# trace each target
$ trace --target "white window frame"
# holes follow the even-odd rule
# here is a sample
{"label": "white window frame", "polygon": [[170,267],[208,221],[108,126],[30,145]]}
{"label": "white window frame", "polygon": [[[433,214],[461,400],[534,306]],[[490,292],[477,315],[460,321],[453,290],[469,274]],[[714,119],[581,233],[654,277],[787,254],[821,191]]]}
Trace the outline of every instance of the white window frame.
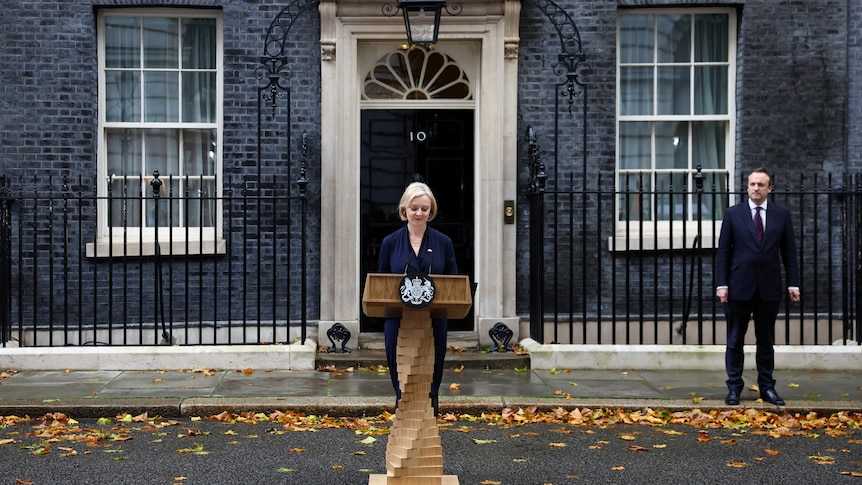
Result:
{"label": "white window frame", "polygon": [[[224,254],[227,248],[222,235],[223,155],[223,102],[224,98],[223,29],[223,11],[214,9],[150,8],[107,8],[98,10],[98,120],[97,143],[98,148],[97,179],[97,237],[95,242],[87,244],[86,251],[87,257],[150,256],[156,254],[155,240],[159,241],[159,252],[164,255],[177,255]],[[110,16],[165,18],[211,18],[216,20],[216,114],[214,123],[192,122],[107,122],[106,117],[107,107],[106,90],[105,18]],[[184,226],[168,227],[160,222],[160,228],[131,226],[109,228],[108,211],[108,183],[111,176],[108,172],[107,130],[117,128],[140,129],[203,129],[216,131],[214,178],[216,182],[215,193],[215,227]],[[144,195],[148,200],[152,200],[152,191],[145,182]],[[159,174],[166,190],[170,174]],[[188,174],[190,181],[198,180],[197,174]],[[144,174],[147,183],[153,177],[149,174]],[[163,195],[163,203],[168,203],[168,195]],[[176,182],[182,174],[173,174]],[[182,105],[181,93],[176,101]],[[142,225],[145,218],[142,213],[141,217]],[[181,193],[173,197],[182,197]]]}
{"label": "white window frame", "polygon": [[[673,8],[620,9],[617,16],[616,107],[615,187],[620,188],[620,177],[629,171],[621,169],[620,152],[620,123],[632,121],[660,122],[665,121],[727,121],[725,144],[725,169],[718,172],[728,174],[728,191],[733,194],[736,134],[736,92],[737,76],[736,57],[738,42],[736,10],[731,8],[706,8],[687,7]],[[619,30],[622,15],[641,14],[645,15],[678,14],[690,15],[722,13],[728,15],[728,70],[727,115],[660,115],[655,108],[652,115],[622,115],[621,39]],[[615,240],[609,240],[609,249],[618,251],[633,250],[654,250],[691,247],[693,236],[701,231],[701,247],[707,248],[712,247],[721,226],[721,220],[704,219],[699,228],[696,220],[684,221],[661,221],[645,220],[642,228],[636,220],[629,222],[620,219],[619,197],[614,198]],[[639,171],[655,174],[665,172],[679,172],[679,169],[665,171],[655,169],[656,148],[653,144],[650,150],[650,168]],[[693,192],[695,167],[689,166],[688,190]],[[659,83],[654,83],[652,100],[655,107],[659,100],[656,87]],[[695,97],[695,76],[691,75],[690,97]],[[688,163],[692,164],[692,143],[688,141]],[[654,57],[652,62],[644,65],[654,67],[667,64],[661,63]],[[691,62],[691,67],[704,64]],[[684,231],[688,241],[683,240]],[[730,204],[734,200],[731,194]]]}

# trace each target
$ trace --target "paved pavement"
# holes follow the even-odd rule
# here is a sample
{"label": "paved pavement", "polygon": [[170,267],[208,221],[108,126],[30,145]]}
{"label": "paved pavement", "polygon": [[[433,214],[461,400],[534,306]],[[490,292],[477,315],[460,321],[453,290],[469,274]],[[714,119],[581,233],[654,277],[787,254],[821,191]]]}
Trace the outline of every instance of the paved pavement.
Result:
{"label": "paved pavement", "polygon": [[[51,412],[62,412],[79,417],[111,416],[119,412],[156,414],[166,417],[198,416],[221,412],[291,410],[317,414],[344,415],[373,415],[394,408],[394,398],[387,370],[378,364],[348,368],[346,364],[331,365],[327,371],[296,371],[277,369],[210,369],[147,371],[17,371],[0,368],[0,415],[40,415]],[[577,370],[573,369],[531,370],[521,367],[464,365],[448,358],[439,402],[442,411],[472,412],[534,406],[541,408],[621,408],[708,409],[726,408],[723,370],[709,371]],[[777,369],[777,390],[787,403],[782,409],[793,412],[862,412],[862,369],[842,371],[806,371]],[[758,401],[759,393],[750,387],[743,392],[741,407],[776,408]],[[749,386],[754,385],[756,373],[752,368],[744,376]]]}

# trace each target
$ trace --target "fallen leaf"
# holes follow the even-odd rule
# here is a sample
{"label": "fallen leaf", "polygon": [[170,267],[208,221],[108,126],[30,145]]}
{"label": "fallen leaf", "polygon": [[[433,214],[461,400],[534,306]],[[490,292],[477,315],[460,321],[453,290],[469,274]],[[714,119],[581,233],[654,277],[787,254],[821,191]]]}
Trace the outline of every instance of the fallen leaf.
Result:
{"label": "fallen leaf", "polygon": [[748,467],[749,465],[748,463],[744,462],[729,462],[725,465],[729,467],[740,468]]}
{"label": "fallen leaf", "polygon": [[486,440],[473,438],[472,441],[475,444],[482,444],[497,443],[497,440],[492,439],[488,439]]}
{"label": "fallen leaf", "polygon": [[825,455],[821,455],[816,455],[809,456],[807,457],[817,464],[824,465],[831,465],[835,464],[835,458],[831,456]]}
{"label": "fallen leaf", "polygon": [[777,450],[769,449],[764,449],[764,453],[765,452],[770,455],[775,456],[776,456],[782,453],[781,452]]}
{"label": "fallen leaf", "polygon": [[549,443],[550,448],[551,447],[562,448],[567,446],[566,443],[558,442],[556,443]]}
{"label": "fallen leaf", "polygon": [[184,454],[206,455],[210,453],[203,450],[203,445],[200,443],[193,443],[195,444],[191,447],[177,450],[177,453]]}
{"label": "fallen leaf", "polygon": [[455,391],[460,390],[461,385],[458,383],[451,383],[449,387],[450,392],[451,391]]}

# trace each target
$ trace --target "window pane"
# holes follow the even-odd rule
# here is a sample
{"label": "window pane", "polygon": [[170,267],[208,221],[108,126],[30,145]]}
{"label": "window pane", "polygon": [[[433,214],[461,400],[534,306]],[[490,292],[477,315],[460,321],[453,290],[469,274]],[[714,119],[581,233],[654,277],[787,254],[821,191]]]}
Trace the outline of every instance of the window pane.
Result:
{"label": "window pane", "polygon": [[216,216],[215,181],[206,179],[194,178],[189,178],[188,181],[189,188],[188,192],[187,213],[185,214],[187,218],[187,225],[195,227],[214,227]]}
{"label": "window pane", "polygon": [[179,60],[178,53],[179,46],[178,25],[178,19],[160,18],[144,18],[143,23],[144,57],[144,68],[170,68],[177,69]]}
{"label": "window pane", "polygon": [[215,19],[191,19],[187,18],[182,20],[182,44],[183,56],[182,69],[216,69],[216,23]]}
{"label": "window pane", "polygon": [[194,177],[199,176],[211,176],[215,174],[216,150],[216,130],[183,130],[183,156],[184,168],[182,174]]}
{"label": "window pane", "polygon": [[658,67],[658,105],[657,110],[659,115],[687,115],[691,114],[690,103],[690,66],[684,66],[682,67]]}
{"label": "window pane", "polygon": [[690,52],[691,48],[691,17],[688,15],[674,14],[676,15],[659,15],[657,19],[657,61],[660,63],[689,63],[691,60]]}
{"label": "window pane", "polygon": [[134,17],[105,17],[105,67],[110,68],[140,68],[140,18]]}
{"label": "window pane", "polygon": [[650,179],[650,173],[629,173],[620,175],[618,188],[620,186],[619,205],[619,217],[621,221],[630,221],[635,222],[641,220],[650,220],[651,209],[651,205],[648,194],[651,186]]}
{"label": "window pane", "polygon": [[146,157],[144,171],[145,175],[150,175],[157,169],[163,179],[170,175],[175,175],[179,174],[179,151],[178,132],[174,130],[156,129],[146,131],[145,149]]}
{"label": "window pane", "polygon": [[177,178],[166,176],[160,173],[159,179],[162,183],[158,198],[154,197],[150,183],[154,179],[150,177],[147,178],[147,188],[144,200],[147,217],[147,227],[181,227],[182,221],[179,216],[180,199],[179,182]]}
{"label": "window pane", "polygon": [[109,189],[108,218],[110,227],[140,227],[142,201],[141,203],[142,189],[140,177],[125,177],[119,176],[110,178]]}
{"label": "window pane", "polygon": [[620,82],[620,106],[621,115],[648,115],[653,114],[653,78],[653,67],[622,67],[620,70],[621,77]]}
{"label": "window pane", "polygon": [[105,114],[107,122],[139,122],[141,118],[140,73],[128,71],[106,71],[105,76]]}
{"label": "window pane", "polygon": [[[730,206],[727,183],[727,177],[726,173],[716,173],[714,174],[705,174],[704,183],[704,192],[702,198],[701,204],[704,209],[704,219],[722,220],[724,216],[724,209]],[[715,186],[715,192],[712,191]]]}
{"label": "window pane", "polygon": [[620,136],[620,146],[619,150],[620,156],[619,167],[623,170],[649,169],[651,165],[650,158],[651,149],[650,144],[651,137],[650,130],[650,123],[646,122],[628,122],[619,124]]}
{"label": "window pane", "polygon": [[656,169],[688,169],[688,137],[687,132],[688,126],[688,122],[656,122],[655,127],[655,132]]}
{"label": "window pane", "polygon": [[131,129],[113,129],[106,132],[107,162],[107,172],[108,176],[119,176],[128,175],[139,176],[142,162],[142,136],[140,131]]}
{"label": "window pane", "polygon": [[183,98],[183,122],[207,122],[211,123],[215,122],[216,114],[216,74],[213,72],[183,72],[182,76],[183,90],[182,94]]}
{"label": "window pane", "polygon": [[179,121],[178,96],[178,72],[145,72],[145,121],[150,122],[174,122]]}
{"label": "window pane", "polygon": [[728,62],[728,16],[725,14],[700,14],[695,16],[695,62]]}
{"label": "window pane", "polygon": [[700,66],[695,68],[695,114],[727,114],[728,110],[727,88],[728,82],[728,69],[724,66]]}
{"label": "window pane", "polygon": [[675,173],[661,173],[656,175],[656,215],[658,220],[684,220],[683,213],[685,201],[685,194],[687,173],[683,172],[677,172]]}
{"label": "window pane", "polygon": [[721,121],[705,121],[703,122],[694,122],[692,125],[693,166],[700,164],[704,170],[713,169],[725,169],[726,133],[727,122]]}
{"label": "window pane", "polygon": [[624,15],[620,17],[620,63],[652,63],[654,59],[654,16],[650,15]]}

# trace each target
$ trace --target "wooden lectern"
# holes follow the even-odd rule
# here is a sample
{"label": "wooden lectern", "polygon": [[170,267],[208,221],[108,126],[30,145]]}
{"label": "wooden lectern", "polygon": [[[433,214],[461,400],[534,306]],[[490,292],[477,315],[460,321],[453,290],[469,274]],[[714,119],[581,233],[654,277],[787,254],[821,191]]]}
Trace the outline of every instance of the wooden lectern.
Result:
{"label": "wooden lectern", "polygon": [[366,278],[362,304],[364,313],[370,317],[401,318],[397,347],[397,366],[401,397],[390,432],[386,452],[386,475],[378,474],[370,476],[369,485],[459,485],[456,475],[443,475],[442,449],[437,423],[429,396],[434,366],[434,342],[431,318],[465,318],[472,303],[469,277],[460,275],[431,275],[434,281],[435,295],[430,305],[420,309],[411,309],[400,299],[399,286],[406,275],[370,273]]}

